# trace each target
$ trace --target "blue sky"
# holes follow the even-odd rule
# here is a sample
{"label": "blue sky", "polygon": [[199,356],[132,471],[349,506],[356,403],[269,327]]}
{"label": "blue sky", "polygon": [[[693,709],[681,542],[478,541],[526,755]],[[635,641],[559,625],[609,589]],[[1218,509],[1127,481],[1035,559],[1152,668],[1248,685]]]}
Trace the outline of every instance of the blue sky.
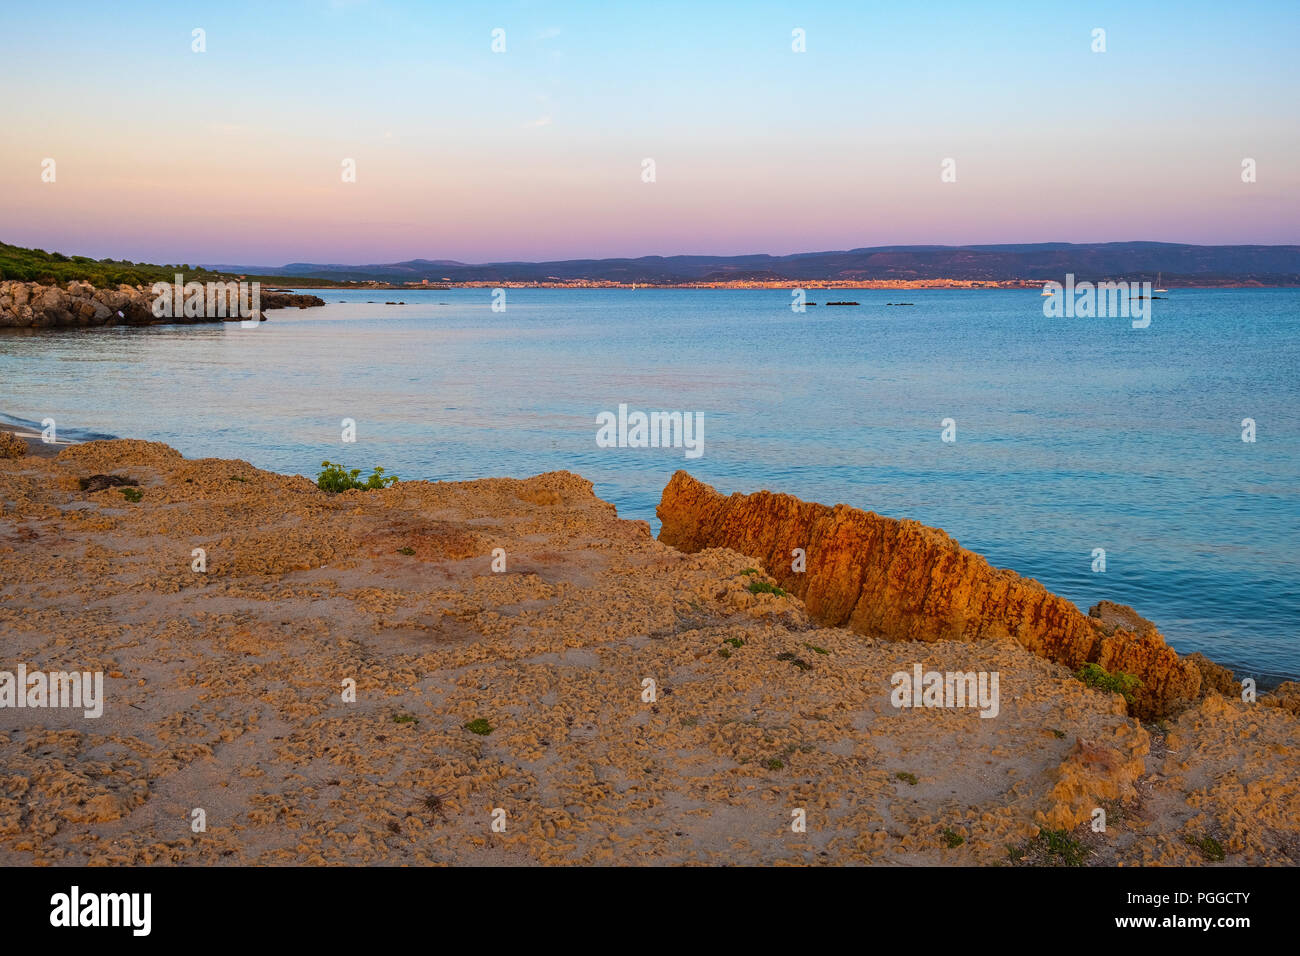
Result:
{"label": "blue sky", "polygon": [[[16,134],[0,145],[0,239],[99,255],[229,261],[536,258],[686,252],[782,252],[893,243],[1161,239],[1175,242],[1299,242],[1300,10],[1295,3],[908,3],[449,4],[343,1],[331,3],[57,3],[6,7],[0,14],[0,122]],[[1239,166],[1247,156],[1258,163],[1258,182],[1241,184]],[[341,184],[337,170],[345,157],[356,162],[357,182]],[[58,182],[41,182],[40,162],[58,160]],[[940,183],[940,162],[955,158],[957,182]],[[807,53],[790,50],[793,28],[806,30]],[[506,30],[506,53],[491,52],[491,30]],[[1106,53],[1091,52],[1093,28],[1106,30]],[[191,51],[192,29],[206,30],[206,53]],[[646,157],[657,164],[653,185],[639,175]]]}

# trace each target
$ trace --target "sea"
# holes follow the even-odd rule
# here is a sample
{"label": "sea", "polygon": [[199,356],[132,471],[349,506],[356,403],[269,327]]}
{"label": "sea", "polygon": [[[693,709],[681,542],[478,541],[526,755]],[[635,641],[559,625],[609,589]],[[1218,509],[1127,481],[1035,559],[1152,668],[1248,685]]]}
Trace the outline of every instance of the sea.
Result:
{"label": "sea", "polygon": [[[1127,317],[1048,317],[1038,290],[809,290],[807,310],[795,312],[790,290],[475,289],[318,291],[326,307],[272,311],[265,323],[0,332],[0,421],[33,427],[54,418],[59,438],[132,437],[165,442],[191,457],[240,458],[260,468],[315,477],[325,459],[369,472],[377,464],[403,479],[456,480],[568,470],[586,476],[623,517],[658,523],[654,509],[673,471],[684,469],[724,493],[770,490],[936,525],[998,566],[1032,577],[1085,609],[1101,599],[1132,605],[1182,653],[1200,651],[1267,686],[1300,674],[1300,289],[1172,289],[1151,305],[1151,324],[1137,329]],[[620,412],[681,412],[701,427],[697,449],[597,442],[600,419]]]}

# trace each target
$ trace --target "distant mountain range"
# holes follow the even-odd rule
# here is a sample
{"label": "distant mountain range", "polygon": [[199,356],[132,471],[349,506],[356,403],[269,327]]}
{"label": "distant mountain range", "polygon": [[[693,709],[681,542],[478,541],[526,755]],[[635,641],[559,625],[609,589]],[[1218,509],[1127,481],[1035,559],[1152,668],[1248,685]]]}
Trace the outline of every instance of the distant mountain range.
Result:
{"label": "distant mountain range", "polygon": [[767,255],[711,256],[692,255],[470,264],[452,260],[415,259],[398,263],[353,265],[297,262],[278,267],[211,263],[210,268],[223,272],[395,283],[415,281],[492,282],[593,281],[656,284],[744,281],[961,280],[972,281],[1059,280],[1071,272],[1080,280],[1150,278],[1161,272],[1166,283],[1300,285],[1300,246],[1228,245],[1203,246],[1154,242],[1119,242],[1089,244],[1049,243],[958,246],[889,246],[775,256]]}

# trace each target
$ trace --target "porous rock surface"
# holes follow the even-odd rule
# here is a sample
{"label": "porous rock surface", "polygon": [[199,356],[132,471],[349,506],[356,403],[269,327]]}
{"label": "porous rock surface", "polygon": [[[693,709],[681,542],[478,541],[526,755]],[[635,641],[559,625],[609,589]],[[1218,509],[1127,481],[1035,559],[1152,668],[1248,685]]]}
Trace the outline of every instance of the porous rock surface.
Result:
{"label": "porous rock surface", "polygon": [[[1295,863],[1300,837],[1300,723],[1290,711],[1211,695],[1163,727],[1140,725],[1117,696],[1092,689],[1008,636],[971,641],[955,629],[922,644],[815,625],[798,597],[750,592],[753,582],[773,583],[742,552],[714,547],[690,554],[651,538],[646,523],[621,520],[583,478],[567,473],[456,483],[401,482],[385,490],[327,495],[306,478],[267,473],[238,460],[188,459],[162,444],[117,440],[72,446],[55,457],[0,461],[0,666],[103,671],[105,714],[96,720],[65,709],[0,709],[0,864],[669,863],[1048,864],[1042,830],[1071,828],[1091,864],[1202,863],[1205,836],[1221,841],[1229,864]],[[941,671],[998,671],[999,716],[987,720],[971,709],[893,707],[890,676],[918,664]],[[80,480],[97,475],[123,475],[139,485],[81,490]],[[1084,820],[1106,806],[1108,830],[1093,834]],[[207,571],[194,571],[195,549],[205,550]],[[506,830],[493,832],[494,810],[505,811]],[[344,701],[344,682],[356,681],[356,702]],[[492,731],[482,736],[465,726],[481,719]],[[194,810],[203,809],[207,828],[196,833]],[[791,829],[802,810],[807,831]]]}
{"label": "porous rock surface", "polygon": [[[782,587],[800,598],[815,621],[869,635],[918,641],[1012,639],[1034,654],[1073,669],[1087,662],[1136,675],[1143,683],[1134,695],[1133,714],[1147,719],[1175,714],[1200,697],[1201,673],[1194,663],[1180,659],[1153,627],[1129,608],[1104,601],[1085,616],[1074,604],[1010,570],[994,568],[982,556],[961,547],[943,531],[909,520],[897,520],[843,505],[827,506],[768,492],[725,496],[680,470],[666,487],[656,513],[662,522],[659,540],[688,552],[723,546],[758,559]],[[805,569],[796,571],[796,548],[805,556]]]}

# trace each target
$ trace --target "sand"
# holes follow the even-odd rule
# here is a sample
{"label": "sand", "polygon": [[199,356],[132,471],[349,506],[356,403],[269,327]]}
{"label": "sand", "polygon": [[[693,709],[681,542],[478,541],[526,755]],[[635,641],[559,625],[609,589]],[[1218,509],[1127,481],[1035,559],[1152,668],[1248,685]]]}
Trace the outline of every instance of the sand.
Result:
{"label": "sand", "polygon": [[[1293,864],[1300,860],[1300,720],[1285,710],[1213,696],[1162,727],[1132,720],[1119,697],[1093,690],[1011,642],[916,644],[814,626],[797,599],[748,590],[762,575],[745,556],[721,548],[687,556],[653,539],[645,522],[622,521],[582,477],[566,473],[459,483],[404,482],[385,490],[327,495],[306,479],[263,472],[242,461],[188,460],[163,445],[128,440],[75,445],[50,456],[0,461],[0,668],[103,670],[108,703],[97,721],[70,709],[0,709],[0,864],[1056,864],[1075,853],[1086,865],[1209,864],[1222,846],[1226,864]],[[930,669],[999,672],[1000,714],[985,720],[973,709],[895,709],[890,676],[919,662]],[[83,493],[77,480],[99,473],[138,479],[138,503],[115,488]],[[1067,854],[1049,850],[1046,829],[1068,830]],[[206,549],[206,572],[192,571],[193,548]],[[1090,827],[1096,807],[1107,812],[1104,833]],[[493,571],[494,549],[504,549],[505,571]],[[346,680],[356,681],[356,702],[343,700]]]}

